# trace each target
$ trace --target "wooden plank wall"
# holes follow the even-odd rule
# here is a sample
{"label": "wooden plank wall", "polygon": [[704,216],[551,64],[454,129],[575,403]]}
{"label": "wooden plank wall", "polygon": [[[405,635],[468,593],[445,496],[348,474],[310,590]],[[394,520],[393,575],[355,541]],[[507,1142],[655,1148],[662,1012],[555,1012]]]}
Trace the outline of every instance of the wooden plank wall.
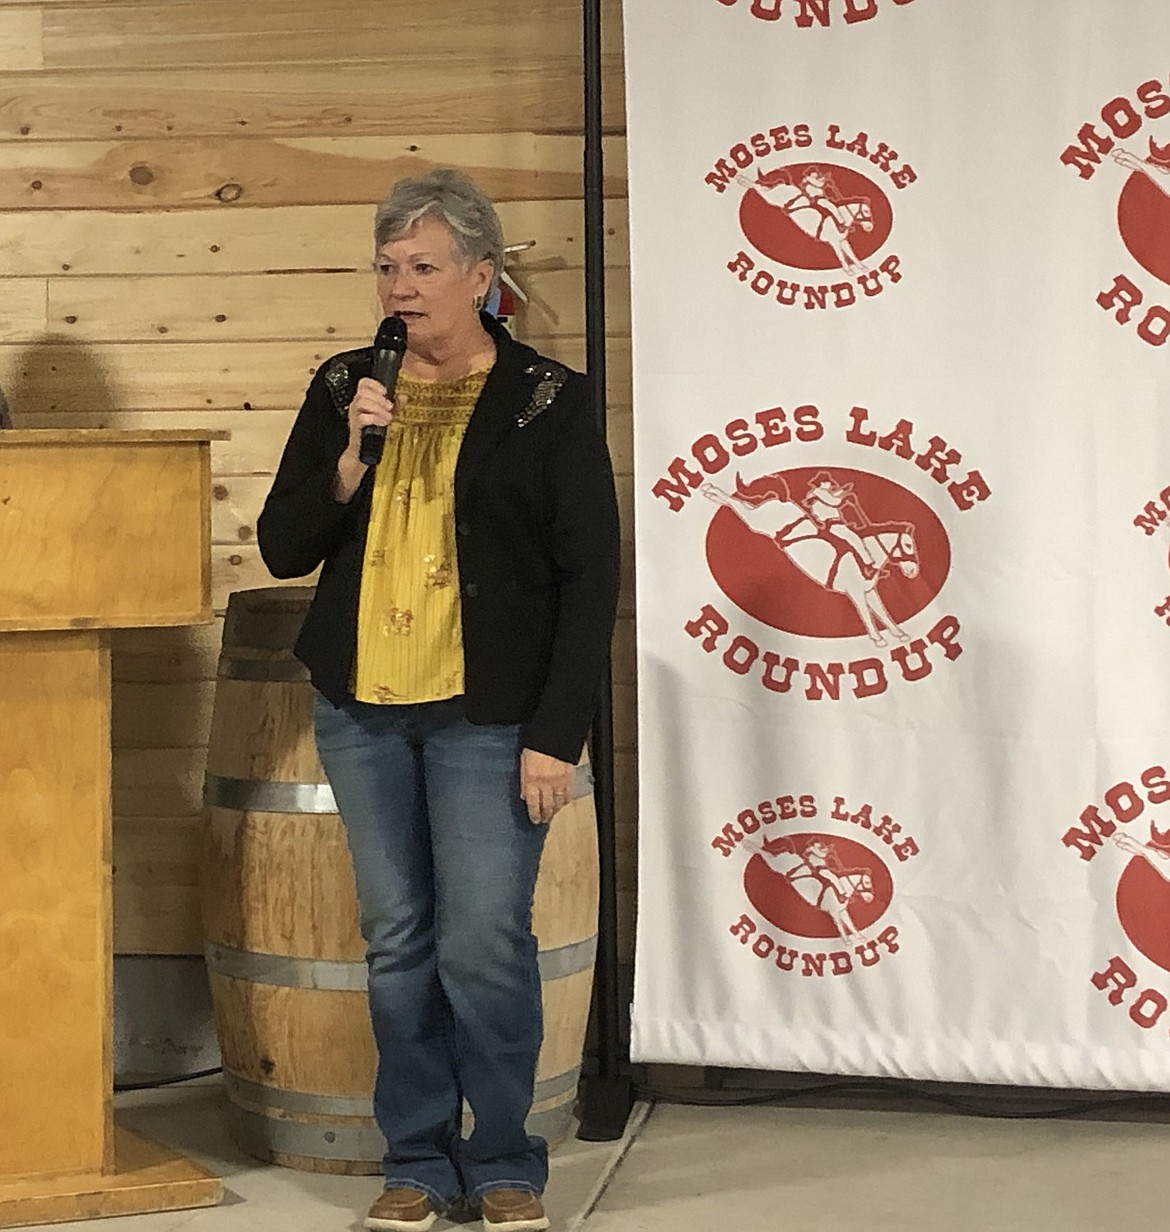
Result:
{"label": "wooden plank wall", "polygon": [[[214,594],[220,614],[233,589],[271,584],[255,548],[255,519],[310,374],[328,354],[367,342],[378,319],[370,274],[372,208],[397,177],[442,164],[465,168],[500,205],[508,241],[538,240],[513,269],[534,302],[514,323],[517,335],[579,367],[584,359],[580,0],[183,0],[0,0],[0,378],[17,426],[201,426],[231,429],[232,440],[214,447]],[[114,735],[116,949],[121,953],[184,954],[202,951],[196,889],[201,788],[222,619],[209,628],[128,633],[116,639]],[[615,1],[605,23],[611,437],[629,540],[632,493],[628,282],[620,16]],[[627,542],[626,578],[615,658],[623,953],[632,952],[635,755],[632,565]]]}

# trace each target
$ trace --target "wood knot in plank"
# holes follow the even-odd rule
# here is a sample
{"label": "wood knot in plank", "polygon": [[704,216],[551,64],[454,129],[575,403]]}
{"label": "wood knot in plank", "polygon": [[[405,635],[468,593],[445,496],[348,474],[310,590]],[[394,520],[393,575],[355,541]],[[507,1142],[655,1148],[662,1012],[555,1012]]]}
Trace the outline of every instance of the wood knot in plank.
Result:
{"label": "wood knot in plank", "polygon": [[129,172],[129,177],[134,184],[141,186],[146,186],[154,182],[155,176],[153,172],[148,165],[139,163],[133,166]]}
{"label": "wood knot in plank", "polygon": [[237,201],[243,194],[243,190],[242,186],[234,182],[228,182],[221,186],[214,194],[217,199],[223,202],[228,203]]}

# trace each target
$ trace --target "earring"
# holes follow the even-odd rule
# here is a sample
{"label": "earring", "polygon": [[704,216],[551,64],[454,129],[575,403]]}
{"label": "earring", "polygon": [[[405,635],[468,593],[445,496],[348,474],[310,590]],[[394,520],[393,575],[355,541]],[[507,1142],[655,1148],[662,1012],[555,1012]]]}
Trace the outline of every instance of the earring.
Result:
{"label": "earring", "polygon": [[473,301],[473,307],[476,312],[480,312],[484,307],[487,298],[481,294],[475,297]]}

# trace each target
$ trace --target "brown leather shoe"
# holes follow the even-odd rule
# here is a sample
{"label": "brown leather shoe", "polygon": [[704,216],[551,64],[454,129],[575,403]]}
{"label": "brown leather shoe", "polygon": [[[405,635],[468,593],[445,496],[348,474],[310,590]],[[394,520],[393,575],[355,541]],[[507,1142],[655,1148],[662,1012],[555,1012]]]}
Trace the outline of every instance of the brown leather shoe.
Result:
{"label": "brown leather shoe", "polygon": [[364,1223],[365,1228],[378,1230],[382,1232],[427,1232],[435,1222],[437,1215],[429,1198],[422,1192],[406,1187],[386,1188],[370,1209]]}
{"label": "brown leather shoe", "polygon": [[527,1190],[513,1189],[498,1189],[490,1191],[483,1196],[481,1206],[484,1232],[542,1232],[550,1227],[550,1220],[546,1217],[541,1199]]}

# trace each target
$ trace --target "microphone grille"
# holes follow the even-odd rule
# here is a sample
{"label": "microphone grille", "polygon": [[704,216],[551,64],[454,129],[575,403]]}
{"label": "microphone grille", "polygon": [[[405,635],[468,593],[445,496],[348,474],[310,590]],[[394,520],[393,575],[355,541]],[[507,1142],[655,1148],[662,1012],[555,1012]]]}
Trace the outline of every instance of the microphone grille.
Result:
{"label": "microphone grille", "polygon": [[374,342],[374,350],[404,350],[407,340],[407,331],[405,323],[399,316],[388,316],[382,322],[378,329]]}

